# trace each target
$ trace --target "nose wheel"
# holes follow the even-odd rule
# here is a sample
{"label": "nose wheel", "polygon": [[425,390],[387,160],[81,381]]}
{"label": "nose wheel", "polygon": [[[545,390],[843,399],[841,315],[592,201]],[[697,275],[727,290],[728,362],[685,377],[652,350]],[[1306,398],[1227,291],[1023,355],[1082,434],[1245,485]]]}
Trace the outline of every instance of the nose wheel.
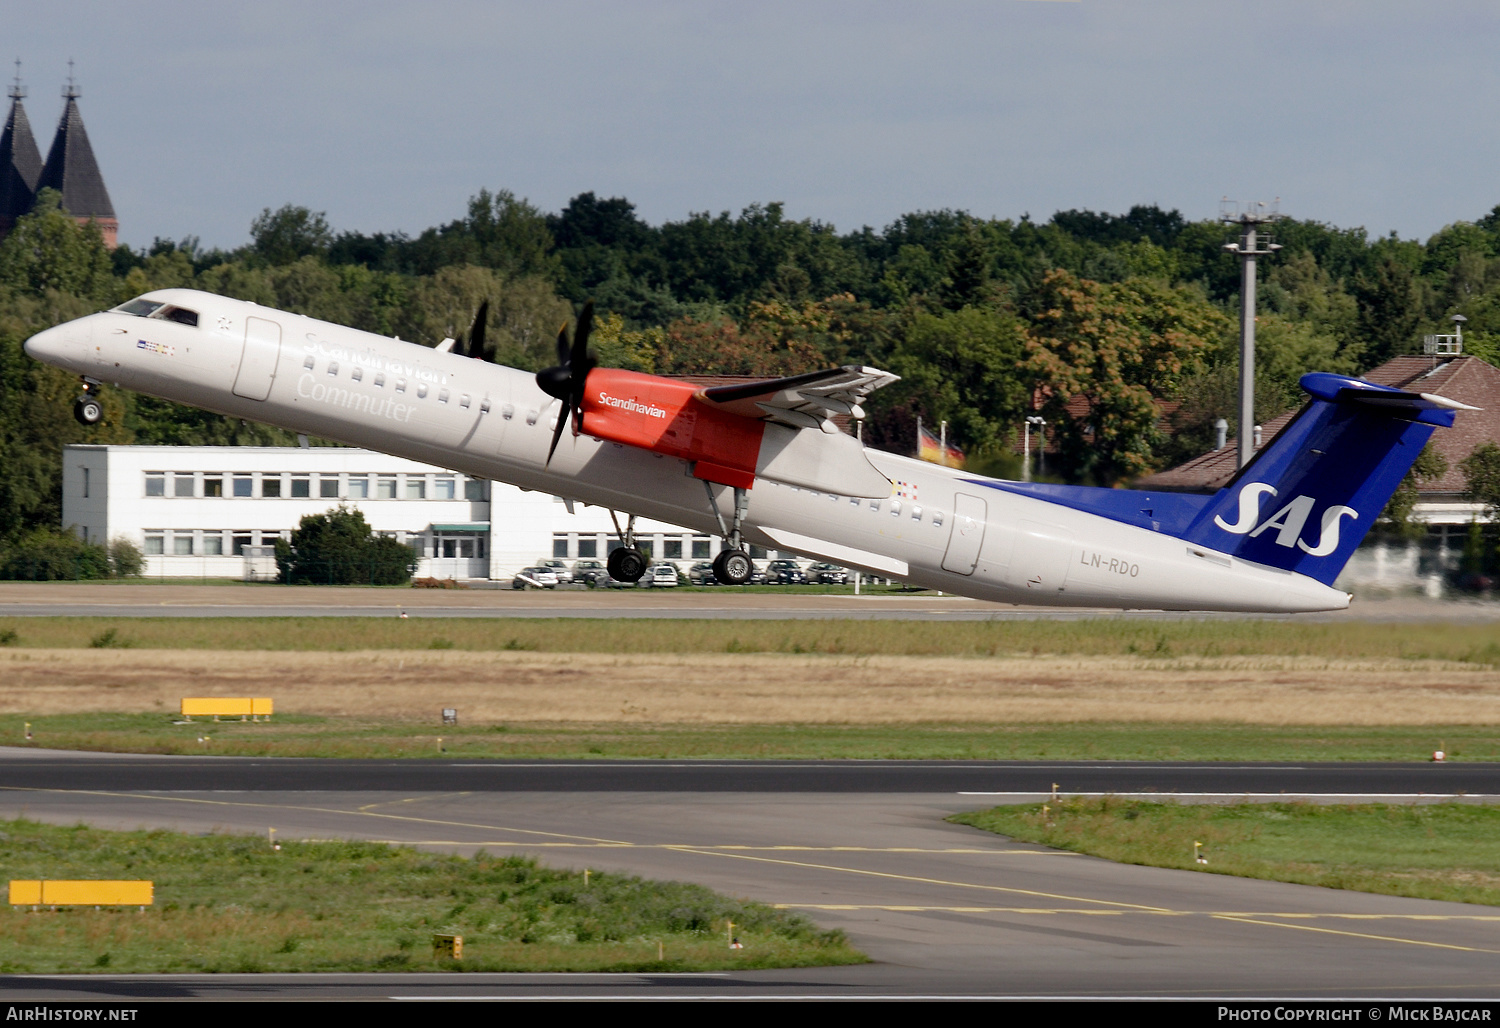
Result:
{"label": "nose wheel", "polygon": [[75,419],[81,424],[88,426],[95,425],[102,421],[104,412],[97,390],[97,385],[86,382],[84,394],[75,401],[73,412]]}

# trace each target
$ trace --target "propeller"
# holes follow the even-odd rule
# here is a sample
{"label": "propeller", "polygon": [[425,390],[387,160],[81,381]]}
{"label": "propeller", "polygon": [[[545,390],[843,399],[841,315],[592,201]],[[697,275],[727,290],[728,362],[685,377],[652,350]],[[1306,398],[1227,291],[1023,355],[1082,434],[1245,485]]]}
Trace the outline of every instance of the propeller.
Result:
{"label": "propeller", "polygon": [[573,420],[573,431],[575,436],[581,432],[583,414],[582,405],[588,373],[598,364],[588,349],[588,338],[591,331],[594,306],[590,300],[585,305],[578,319],[571,343],[566,324],[560,330],[557,341],[558,365],[543,370],[535,376],[539,388],[565,405],[559,416],[547,458],[548,465],[557,447],[570,412]]}
{"label": "propeller", "polygon": [[480,359],[492,359],[492,355],[485,355],[486,330],[489,308],[489,302],[486,297],[480,304],[467,337],[460,336],[452,351],[458,354]]}

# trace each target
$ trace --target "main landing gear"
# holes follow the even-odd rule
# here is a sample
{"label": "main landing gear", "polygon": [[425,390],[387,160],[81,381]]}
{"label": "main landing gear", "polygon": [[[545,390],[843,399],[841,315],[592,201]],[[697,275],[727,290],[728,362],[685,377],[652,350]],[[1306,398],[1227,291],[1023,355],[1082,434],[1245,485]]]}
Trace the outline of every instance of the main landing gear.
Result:
{"label": "main landing gear", "polygon": [[636,518],[633,514],[629,516],[625,530],[621,531],[616,514],[612,509],[611,516],[622,545],[609,553],[605,564],[610,577],[618,581],[635,583],[644,575],[648,562],[644,553],[635,546],[634,531]]}
{"label": "main landing gear", "polygon": [[79,423],[87,426],[96,425],[102,420],[104,412],[99,395],[99,383],[84,379],[84,393],[75,402],[73,412],[75,418]]}
{"label": "main landing gear", "polygon": [[712,563],[715,578],[723,585],[742,585],[750,581],[754,568],[753,563],[743,547],[741,525],[748,511],[747,490],[733,487],[734,505],[731,525],[726,526],[711,484],[705,480],[704,486],[722,534],[730,548],[721,551]]}

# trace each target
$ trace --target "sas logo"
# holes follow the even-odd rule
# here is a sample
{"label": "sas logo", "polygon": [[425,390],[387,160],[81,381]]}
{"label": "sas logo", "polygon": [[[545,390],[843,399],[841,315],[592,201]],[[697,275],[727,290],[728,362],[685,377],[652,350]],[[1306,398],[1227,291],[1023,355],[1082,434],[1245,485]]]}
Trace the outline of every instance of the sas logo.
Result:
{"label": "sas logo", "polygon": [[1277,490],[1271,485],[1257,482],[1244,485],[1238,496],[1238,517],[1232,525],[1216,514],[1213,522],[1226,532],[1257,538],[1269,530],[1276,529],[1275,544],[1289,548],[1295,546],[1312,556],[1320,557],[1329,555],[1338,548],[1341,519],[1346,516],[1357,521],[1359,513],[1345,505],[1333,505],[1323,512],[1317,541],[1311,545],[1300,537],[1316,502],[1312,496],[1299,495],[1262,522],[1259,518],[1262,495],[1277,496]]}

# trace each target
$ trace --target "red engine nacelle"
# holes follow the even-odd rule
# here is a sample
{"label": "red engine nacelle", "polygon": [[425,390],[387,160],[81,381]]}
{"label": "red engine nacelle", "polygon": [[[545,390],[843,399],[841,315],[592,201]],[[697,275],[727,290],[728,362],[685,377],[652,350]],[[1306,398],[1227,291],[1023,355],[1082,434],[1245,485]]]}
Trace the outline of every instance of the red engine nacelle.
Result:
{"label": "red engine nacelle", "polygon": [[596,438],[633,446],[693,462],[693,477],[737,488],[752,488],[764,427],[763,421],[726,412],[696,397],[699,387],[686,382],[616,369],[596,368],[588,374],[583,402],[582,432]]}

